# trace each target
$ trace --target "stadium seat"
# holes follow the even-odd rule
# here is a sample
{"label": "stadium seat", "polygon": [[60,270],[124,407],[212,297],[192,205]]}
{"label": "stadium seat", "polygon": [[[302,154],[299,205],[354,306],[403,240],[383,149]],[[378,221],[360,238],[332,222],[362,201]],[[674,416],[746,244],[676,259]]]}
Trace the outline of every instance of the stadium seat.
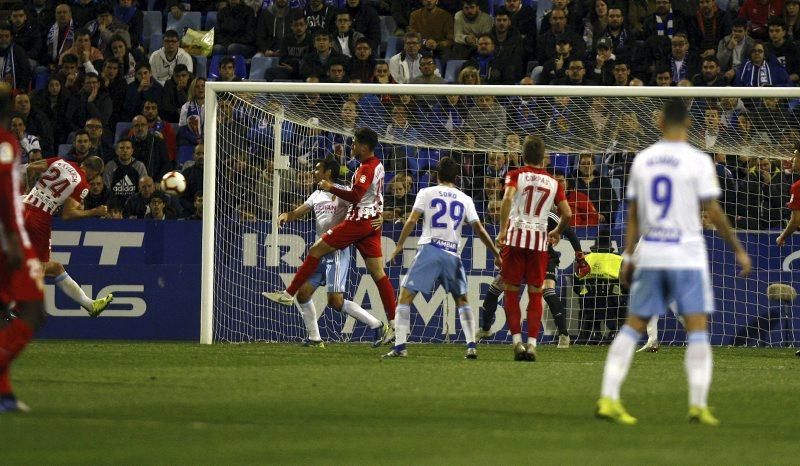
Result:
{"label": "stadium seat", "polygon": [[380,29],[381,37],[385,43],[390,38],[395,37],[394,32],[397,28],[396,22],[392,16],[380,16]]}
{"label": "stadium seat", "polygon": [[149,40],[148,49],[151,53],[163,47],[163,33],[155,33],[149,36]]}
{"label": "stadium seat", "polygon": [[450,60],[447,62],[446,69],[444,79],[449,83],[455,83],[457,80],[459,72],[465,61],[463,60]]}
{"label": "stadium seat", "polygon": [[68,154],[68,153],[72,147],[72,145],[70,144],[59,144],[58,149],[58,155],[59,157],[63,157]]}
{"label": "stadium seat", "polygon": [[613,177],[615,178],[611,178],[611,186],[614,192],[617,199],[622,199],[622,183],[620,178]]}
{"label": "stadium seat", "polygon": [[278,66],[280,58],[276,57],[253,57],[251,61],[251,66],[249,74],[248,81],[264,81],[264,74],[267,69]]}
{"label": "stadium seat", "polygon": [[534,84],[539,84],[540,82],[540,76],[543,70],[543,66],[535,66],[532,71],[530,75],[534,82]]}
{"label": "stadium seat", "polygon": [[202,17],[200,12],[186,12],[180,20],[175,20],[172,15],[168,15],[166,30],[175,30],[182,37],[187,27],[196,30],[201,30],[201,25]]}
{"label": "stadium seat", "polygon": [[204,25],[204,30],[210,30],[216,26],[217,20],[217,12],[215,11],[211,11],[207,13],[207,14]]}
{"label": "stadium seat", "polygon": [[158,11],[145,11],[143,14],[143,22],[142,37],[148,38],[155,34],[159,34],[163,33],[162,13]]}
{"label": "stadium seat", "polygon": [[118,122],[116,126],[115,133],[114,143],[116,143],[123,138],[128,134],[132,127],[132,122]]}
{"label": "stadium seat", "polygon": [[[215,80],[219,77],[219,62],[225,55],[213,55],[208,68],[208,79]],[[232,56],[235,62],[235,71],[236,75],[243,78],[247,77],[247,68],[245,59],[241,56]]]}
{"label": "stadium seat", "polygon": [[34,84],[34,89],[36,90],[43,89],[47,86],[49,78],[49,70],[44,67],[38,67],[35,75]]}
{"label": "stadium seat", "polygon": [[194,73],[196,77],[206,78],[207,74],[208,59],[204,56],[196,56],[198,57],[193,57],[195,61]]}
{"label": "stadium seat", "polygon": [[568,176],[572,170],[573,165],[572,158],[570,154],[554,153],[550,155],[550,167],[553,171],[561,173]]}
{"label": "stadium seat", "polygon": [[188,145],[182,145],[178,147],[178,156],[176,161],[178,166],[182,166],[182,164],[193,159],[194,146]]}
{"label": "stadium seat", "polygon": [[150,11],[154,11],[156,10],[155,5],[157,1],[158,0],[148,0],[147,5],[147,10]]}
{"label": "stadium seat", "polygon": [[431,180],[430,174],[426,172],[421,175],[417,183],[418,187],[418,190],[420,190],[430,186]]}
{"label": "stadium seat", "polygon": [[526,69],[526,75],[530,75],[533,70],[537,65],[538,67],[538,61],[534,60],[530,60],[532,61],[528,61]]}
{"label": "stadium seat", "polygon": [[428,170],[435,169],[441,157],[441,153],[438,149],[424,148],[419,149],[417,157],[419,165],[419,170],[423,171]]}
{"label": "stadium seat", "polygon": [[387,62],[393,56],[402,51],[402,38],[395,37],[391,37],[387,38],[386,45],[386,49],[384,53],[384,57]]}

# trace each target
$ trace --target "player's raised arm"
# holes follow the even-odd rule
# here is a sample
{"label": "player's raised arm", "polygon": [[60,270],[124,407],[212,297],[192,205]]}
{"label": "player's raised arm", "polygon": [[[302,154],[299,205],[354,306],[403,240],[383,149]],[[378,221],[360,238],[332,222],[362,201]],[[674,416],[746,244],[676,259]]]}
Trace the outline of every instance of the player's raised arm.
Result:
{"label": "player's raised arm", "polygon": [[279,226],[281,226],[285,223],[294,221],[304,216],[311,211],[311,207],[308,204],[304,203],[294,209],[293,211],[281,213],[278,218]]}
{"label": "player's raised arm", "polygon": [[716,227],[720,235],[723,239],[734,251],[737,262],[741,268],[739,276],[744,277],[748,275],[751,269],[751,259],[739,241],[737,236],[731,227],[726,215],[715,198],[704,202],[703,207],[707,213],[709,221]]}
{"label": "player's raised arm", "polygon": [[390,255],[388,261],[391,262],[395,259],[396,256],[402,252],[404,243],[420,218],[422,214],[419,210],[413,210],[412,211],[404,225],[400,235],[398,239],[396,247]]}

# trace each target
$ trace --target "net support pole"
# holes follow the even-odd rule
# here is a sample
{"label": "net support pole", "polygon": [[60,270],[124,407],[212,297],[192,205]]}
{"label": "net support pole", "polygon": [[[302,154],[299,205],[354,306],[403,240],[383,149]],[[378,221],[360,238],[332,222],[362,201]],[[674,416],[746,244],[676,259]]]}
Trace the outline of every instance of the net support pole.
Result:
{"label": "net support pole", "polygon": [[[273,155],[272,206],[272,213],[280,213],[280,202],[281,192],[280,188],[281,172],[288,168],[288,159],[282,155],[282,130],[284,119],[283,111],[276,112],[273,124],[274,142]],[[278,236],[279,226],[278,215],[272,215],[271,236],[271,249],[270,266],[279,266],[280,253]]]}
{"label": "net support pole", "polygon": [[215,231],[216,177],[217,147],[216,143],[217,137],[217,92],[206,84],[204,115],[204,154],[202,242],[201,302],[200,344],[213,344],[214,300]]}

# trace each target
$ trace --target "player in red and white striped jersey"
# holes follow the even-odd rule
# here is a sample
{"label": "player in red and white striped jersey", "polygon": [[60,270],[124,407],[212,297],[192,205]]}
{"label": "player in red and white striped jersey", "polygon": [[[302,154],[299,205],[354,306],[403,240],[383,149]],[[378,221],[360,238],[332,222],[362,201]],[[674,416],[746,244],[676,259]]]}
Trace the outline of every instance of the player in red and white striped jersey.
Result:
{"label": "player in red and white striped jersey", "polygon": [[351,189],[340,188],[325,180],[321,181],[318,186],[321,190],[330,192],[339,198],[351,203],[345,220],[323,234],[308,251],[308,255],[285,291],[272,292],[265,295],[270,300],[286,305],[291,305],[300,286],[307,281],[317,268],[322,257],[354,244],[364,259],[368,271],[377,285],[389,324],[389,331],[384,334],[384,342],[389,342],[393,336],[396,301],[394,288],[385,273],[381,244],[381,228],[373,227],[372,222],[383,214],[383,201],[384,168],[373,152],[379,140],[377,134],[369,128],[361,128],[355,131],[351,152],[360,159],[361,164],[353,175]]}
{"label": "player in red and white striped jersey", "polygon": [[106,205],[84,211],[82,203],[88,192],[88,179],[92,179],[103,171],[103,161],[98,157],[92,156],[85,159],[81,164],[59,158],[49,158],[32,163],[28,167],[28,173],[41,174],[34,186],[24,198],[25,208],[25,224],[38,258],[43,263],[45,276],[55,278],[55,284],[72,299],[86,309],[90,316],[95,317],[101,313],[113,299],[112,293],[95,301],[89,298],[65,270],[62,264],[50,260],[50,243],[53,217],[62,206],[61,217],[65,220],[106,216]]}
{"label": "player in red and white striped jersey", "polygon": [[[560,234],[569,224],[572,214],[562,187],[557,182],[544,168],[544,144],[540,136],[527,137],[523,147],[524,167],[508,173],[501,211],[501,226],[497,242],[503,245],[501,275],[505,284],[505,312],[514,347],[515,360],[536,360],[536,339],[540,330],[542,313],[542,289],[549,257],[547,251],[549,242],[556,244],[560,238]],[[523,284],[527,285],[529,300],[527,309],[528,331],[528,345],[522,345],[519,287]],[[547,231],[549,214],[555,203],[561,219],[553,231]]]}
{"label": "player in red and white striped jersey", "polygon": [[23,208],[20,199],[22,183],[19,160],[21,151],[15,136],[6,130],[9,111],[10,89],[4,82],[0,87],[0,167],[0,306],[6,306],[16,301],[16,317],[0,330],[0,412],[11,411],[28,411],[27,405],[16,400],[10,382],[10,365],[32,338],[34,333],[44,323],[45,315],[43,301],[43,281],[41,265],[33,249],[24,225]]}

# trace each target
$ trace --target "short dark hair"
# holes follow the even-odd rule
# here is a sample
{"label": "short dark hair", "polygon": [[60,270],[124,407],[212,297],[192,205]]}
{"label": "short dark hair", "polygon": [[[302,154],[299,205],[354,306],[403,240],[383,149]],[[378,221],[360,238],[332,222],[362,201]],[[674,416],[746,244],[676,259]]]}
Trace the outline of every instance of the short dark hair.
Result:
{"label": "short dark hair", "polygon": [[18,2],[13,4],[12,4],[9,10],[13,12],[13,11],[17,11],[22,10],[26,12],[27,15],[27,12],[23,3]]}
{"label": "short dark hair", "polygon": [[363,127],[356,130],[354,134],[354,138],[361,144],[363,144],[370,148],[370,150],[374,150],[377,146],[378,142],[378,136],[376,132],[371,129],[366,127]]}
{"label": "short dark hair", "polygon": [[158,101],[153,98],[148,98],[142,103],[145,104],[149,103],[154,104],[158,107],[160,107],[160,105]]}
{"label": "short dark hair", "polygon": [[689,116],[688,110],[685,103],[679,98],[673,98],[666,101],[663,106],[662,113],[664,124],[667,126],[683,125],[686,120]]}
{"label": "short dark hair", "polygon": [[494,37],[491,34],[487,33],[483,33],[478,36],[477,40],[479,40],[485,37],[490,39],[493,45],[496,45],[496,41]]}
{"label": "short dark hair", "polygon": [[703,58],[702,62],[712,62],[719,66],[720,64],[719,60],[716,56],[712,55],[710,55]]}
{"label": "short dark hair", "polygon": [[141,62],[136,64],[135,71],[137,74],[141,69],[145,68],[149,71],[152,71],[152,69],[149,63],[147,62]]}
{"label": "short dark hair", "polygon": [[321,164],[324,171],[331,171],[332,180],[335,181],[338,179],[340,171],[340,164],[338,160],[334,154],[327,154],[324,159],[320,159],[317,163]]}
{"label": "short dark hair", "polygon": [[732,28],[737,28],[735,27],[743,28],[747,28],[748,23],[747,19],[738,17],[732,21]]}
{"label": "short dark hair", "polygon": [[364,37],[358,37],[360,38],[356,39],[355,44],[357,46],[361,44],[365,44],[370,45],[370,44],[369,40]]}
{"label": "short dark hair", "polygon": [[163,35],[163,39],[170,38],[179,39],[179,35],[178,35],[177,31],[176,31],[172,29],[168,29],[170,30],[165,31]]}
{"label": "short dark hair", "polygon": [[83,130],[82,128],[75,131],[75,135],[74,140],[76,140],[78,136],[82,135],[86,135],[88,139],[89,135],[88,133],[84,128]]}
{"label": "short dark hair", "polygon": [[291,22],[295,22],[301,20],[305,21],[306,23],[307,18],[302,10],[291,10],[290,13],[290,20]]}
{"label": "short dark hair", "polygon": [[454,159],[448,156],[441,158],[437,166],[437,177],[440,182],[455,183],[456,180],[459,174],[460,168]]}
{"label": "short dark hair", "polygon": [[15,35],[12,28],[10,23],[8,22],[2,22],[4,23],[0,23],[0,31],[8,31],[11,35],[13,38]]}
{"label": "short dark hair", "polygon": [[494,13],[495,19],[499,16],[506,16],[510,18],[511,16],[510,12],[504,7],[506,6],[502,6],[498,8],[496,8]]}
{"label": "short dark hair", "polygon": [[96,156],[89,156],[80,164],[87,168],[91,169],[97,173],[102,173],[104,168],[104,162],[100,157]]}
{"label": "short dark hair", "polygon": [[527,136],[523,145],[523,157],[526,164],[533,165],[539,165],[544,161],[545,147],[544,142],[540,136],[536,135]]}
{"label": "short dark hair", "polygon": [[780,17],[773,16],[768,19],[767,25],[768,27],[773,26],[779,26],[785,31],[787,31],[787,24],[784,18]]}
{"label": "short dark hair", "polygon": [[99,80],[99,76],[97,73],[93,72],[88,72],[90,73],[86,73],[84,77],[84,82],[86,78],[95,78]]}
{"label": "short dark hair", "polygon": [[316,40],[317,37],[324,36],[330,40],[331,37],[329,33],[321,28],[314,33],[313,38],[314,39]]}
{"label": "short dark hair", "polygon": [[75,38],[82,36],[87,36],[91,37],[91,32],[86,28],[79,28],[75,33]]}
{"label": "short dark hair", "polygon": [[672,75],[672,71],[670,66],[665,63],[661,63],[657,64],[654,70],[653,75],[654,78],[659,74],[665,73],[666,72],[670,74],[671,77]]}
{"label": "short dark hair", "polygon": [[228,55],[227,55],[223,57],[222,57],[219,62],[219,67],[221,68],[226,65],[231,64],[235,66],[235,61],[233,57]]}
{"label": "short dark hair", "polygon": [[62,65],[67,63],[76,65],[79,63],[77,55],[70,53],[65,55],[64,55],[61,60],[62,60]]}

